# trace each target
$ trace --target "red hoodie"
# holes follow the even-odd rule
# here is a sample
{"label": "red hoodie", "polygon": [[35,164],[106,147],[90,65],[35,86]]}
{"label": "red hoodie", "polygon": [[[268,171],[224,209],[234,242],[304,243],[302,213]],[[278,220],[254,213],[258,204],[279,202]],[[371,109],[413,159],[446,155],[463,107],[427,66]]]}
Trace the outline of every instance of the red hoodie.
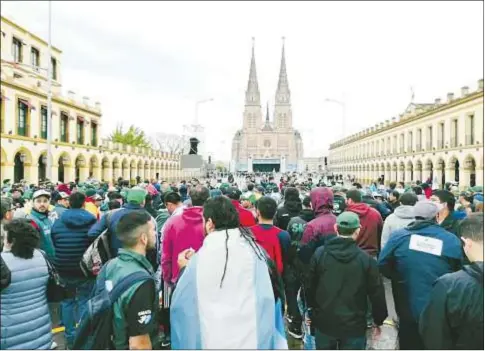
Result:
{"label": "red hoodie", "polygon": [[196,206],[186,209],[179,215],[170,218],[166,223],[164,230],[162,253],[161,261],[163,280],[168,283],[169,282],[175,283],[179,275],[178,258],[179,253],[186,249],[192,248],[197,252],[203,244],[204,237],[203,218],[203,207]]}
{"label": "red hoodie", "polygon": [[354,212],[359,216],[361,228],[359,235],[356,240],[358,246],[372,256],[376,256],[378,249],[378,238],[382,234],[383,222],[382,218],[379,212],[368,205],[364,203],[355,203],[346,207],[346,211]]}
{"label": "red hoodie", "polygon": [[310,194],[311,202],[315,215],[315,218],[306,225],[300,244],[304,245],[315,239],[336,233],[335,232],[334,226],[336,222],[336,216],[331,212],[333,204],[333,193],[331,189],[322,187],[317,187],[312,190]]}
{"label": "red hoodie", "polygon": [[243,227],[250,227],[256,225],[256,221],[254,216],[253,216],[252,212],[246,209],[236,200],[231,200],[231,202],[235,207],[239,214],[240,224]]}

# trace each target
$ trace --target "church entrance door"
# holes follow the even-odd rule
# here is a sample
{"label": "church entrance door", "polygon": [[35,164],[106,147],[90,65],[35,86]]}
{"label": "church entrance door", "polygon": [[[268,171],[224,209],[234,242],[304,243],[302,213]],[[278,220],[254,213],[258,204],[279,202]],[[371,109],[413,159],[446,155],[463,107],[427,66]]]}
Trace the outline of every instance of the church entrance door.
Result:
{"label": "church entrance door", "polygon": [[272,164],[253,164],[253,171],[256,172],[273,172],[274,169],[277,172],[281,171],[280,170],[280,165],[279,163],[276,163]]}

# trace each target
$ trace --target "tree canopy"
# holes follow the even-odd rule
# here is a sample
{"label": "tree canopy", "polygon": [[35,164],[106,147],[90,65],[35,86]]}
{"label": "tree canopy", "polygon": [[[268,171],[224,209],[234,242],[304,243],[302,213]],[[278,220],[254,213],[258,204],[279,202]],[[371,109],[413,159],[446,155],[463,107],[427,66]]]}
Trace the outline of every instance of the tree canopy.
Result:
{"label": "tree canopy", "polygon": [[116,128],[114,132],[110,136],[110,141],[117,142],[123,144],[139,147],[151,147],[149,140],[144,131],[139,128],[132,125],[129,128],[125,133],[122,124],[119,124]]}

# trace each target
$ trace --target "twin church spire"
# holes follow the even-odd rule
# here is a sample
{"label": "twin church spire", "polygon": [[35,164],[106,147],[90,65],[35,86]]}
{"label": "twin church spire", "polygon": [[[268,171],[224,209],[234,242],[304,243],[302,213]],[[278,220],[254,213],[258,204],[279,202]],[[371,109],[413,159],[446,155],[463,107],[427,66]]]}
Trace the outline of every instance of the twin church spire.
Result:
{"label": "twin church spire", "polygon": [[[246,91],[246,98],[245,105],[253,105],[261,106],[259,87],[257,77],[255,57],[255,39],[253,36],[252,41],[252,52],[247,90]],[[285,39],[283,36],[282,51],[279,76],[275,100],[276,104],[290,104],[290,93],[287,75],[285,53]]]}

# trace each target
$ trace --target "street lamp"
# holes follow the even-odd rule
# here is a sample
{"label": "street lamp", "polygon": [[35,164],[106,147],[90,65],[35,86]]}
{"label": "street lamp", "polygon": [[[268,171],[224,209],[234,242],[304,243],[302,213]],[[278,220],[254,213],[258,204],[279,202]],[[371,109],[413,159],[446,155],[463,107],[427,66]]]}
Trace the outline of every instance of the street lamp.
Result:
{"label": "street lamp", "polygon": [[334,99],[326,98],[325,101],[326,102],[338,104],[342,109],[342,138],[346,137],[345,136],[345,128],[346,110],[346,105],[345,101],[342,101]]}

